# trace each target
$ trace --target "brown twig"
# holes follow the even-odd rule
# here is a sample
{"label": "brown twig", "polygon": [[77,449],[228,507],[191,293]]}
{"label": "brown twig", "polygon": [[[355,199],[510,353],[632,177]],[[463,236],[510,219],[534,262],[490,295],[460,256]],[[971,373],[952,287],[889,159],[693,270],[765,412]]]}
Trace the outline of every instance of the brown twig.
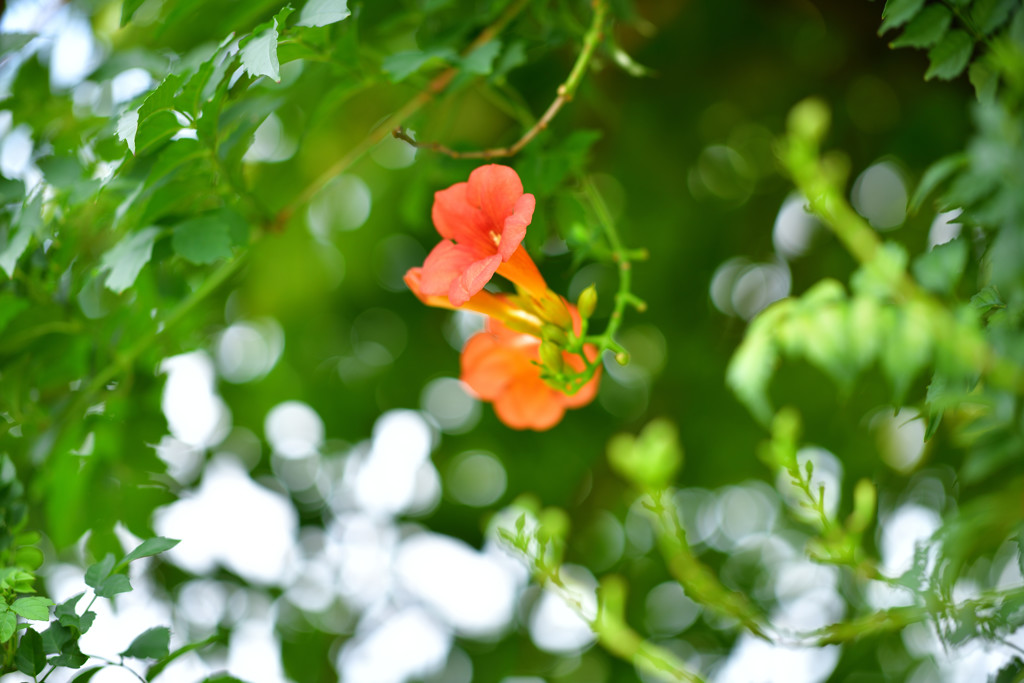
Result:
{"label": "brown twig", "polygon": [[566,81],[558,87],[556,97],[538,121],[514,143],[507,146],[480,150],[458,151],[437,142],[417,142],[400,126],[392,129],[392,136],[420,149],[425,149],[459,159],[490,159],[514,156],[533,140],[540,132],[546,128],[564,105],[572,99],[580,83],[597,45],[603,37],[603,31],[608,8],[606,0],[593,0],[594,17],[584,39],[583,47]]}

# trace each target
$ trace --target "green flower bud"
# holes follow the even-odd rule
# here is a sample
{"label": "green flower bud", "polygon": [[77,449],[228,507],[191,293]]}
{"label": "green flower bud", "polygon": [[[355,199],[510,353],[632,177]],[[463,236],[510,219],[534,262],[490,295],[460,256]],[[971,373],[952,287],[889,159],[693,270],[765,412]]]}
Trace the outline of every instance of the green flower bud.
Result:
{"label": "green flower bud", "polygon": [[580,315],[583,319],[587,319],[592,316],[596,308],[598,298],[595,285],[591,284],[580,293],[577,303],[577,308]]}
{"label": "green flower bud", "polygon": [[565,347],[568,343],[568,337],[563,329],[553,324],[547,323],[542,326],[541,330],[542,340],[550,342],[560,347]]}
{"label": "green flower bud", "polygon": [[561,350],[556,344],[551,341],[543,341],[540,346],[540,356],[543,363],[547,369],[554,373],[560,373],[564,366],[564,361]]}

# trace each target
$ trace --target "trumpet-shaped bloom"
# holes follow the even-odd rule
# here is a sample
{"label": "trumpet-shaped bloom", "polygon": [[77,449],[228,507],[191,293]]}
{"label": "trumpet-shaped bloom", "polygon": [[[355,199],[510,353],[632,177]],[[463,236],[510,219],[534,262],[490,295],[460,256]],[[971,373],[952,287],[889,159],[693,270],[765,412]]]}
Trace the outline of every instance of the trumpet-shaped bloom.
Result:
{"label": "trumpet-shaped bloom", "polygon": [[420,289],[425,296],[447,296],[452,306],[460,306],[480,291],[496,271],[535,296],[543,296],[547,287],[535,264],[521,245],[535,208],[535,199],[532,194],[524,194],[521,181],[514,170],[506,166],[492,164],[480,167],[471,172],[468,182],[458,183],[436,193],[432,211],[433,224],[443,239],[427,256],[420,273]]}
{"label": "trumpet-shaped bloom", "polygon": [[[461,380],[467,384],[481,400],[493,402],[495,411],[500,420],[513,429],[547,430],[556,425],[562,418],[566,409],[582,407],[592,401],[598,391],[599,372],[574,395],[567,395],[547,384],[541,377],[541,368],[533,363],[540,361],[540,340],[533,336],[513,331],[494,318],[489,318],[484,331],[473,336],[464,347],[461,358]],[[565,365],[579,371],[585,366],[578,356],[562,352]],[[578,331],[579,317],[573,306],[569,308]]]}

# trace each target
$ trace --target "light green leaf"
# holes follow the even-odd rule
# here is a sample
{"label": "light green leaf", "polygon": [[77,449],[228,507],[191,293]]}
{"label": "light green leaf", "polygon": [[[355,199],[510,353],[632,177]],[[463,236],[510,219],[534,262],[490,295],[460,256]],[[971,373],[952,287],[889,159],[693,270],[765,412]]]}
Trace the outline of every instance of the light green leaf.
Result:
{"label": "light green leaf", "polygon": [[480,46],[461,60],[462,67],[466,72],[478,75],[487,75],[491,73],[493,69],[494,60],[501,51],[501,41],[494,39]]}
{"label": "light green leaf", "polygon": [[27,248],[32,237],[41,225],[42,193],[38,192],[23,205],[8,234],[8,242],[0,253],[0,267],[11,278],[19,260]]}
{"label": "light green leaf", "polygon": [[0,644],[9,641],[16,631],[17,621],[17,615],[13,612],[8,610],[5,605],[0,613]]}
{"label": "light green leaf", "polygon": [[130,110],[122,114],[118,121],[116,129],[116,134],[118,138],[126,143],[133,156],[136,150],[135,141],[137,133],[139,121],[139,114],[138,110]]}
{"label": "light green leaf", "polygon": [[53,654],[60,652],[64,645],[72,639],[72,633],[67,627],[58,622],[54,622],[41,634],[43,641],[44,649],[46,653]]}
{"label": "light green leaf", "polygon": [[891,29],[901,26],[914,18],[922,8],[924,4],[924,0],[887,0],[885,7],[882,14],[883,18],[883,22],[879,30],[880,35]]}
{"label": "light green leaf", "polygon": [[136,154],[141,154],[152,148],[164,143],[182,129],[181,123],[175,113],[169,110],[161,110],[140,122],[135,138]]}
{"label": "light green leaf", "polygon": [[40,633],[30,629],[22,635],[14,660],[15,665],[21,672],[33,677],[42,672],[46,665],[46,658]]}
{"label": "light green leaf", "polygon": [[138,559],[155,555],[166,551],[176,546],[181,541],[160,536],[147,539],[124,557],[116,566],[115,571]]}
{"label": "light green leaf", "polygon": [[929,51],[928,56],[930,65],[925,75],[925,80],[936,78],[943,80],[949,80],[959,75],[967,65],[973,50],[974,43],[969,34],[962,30],[957,29],[949,32]]}
{"label": "light green leaf", "polygon": [[131,657],[143,659],[159,659],[167,656],[169,652],[170,629],[166,627],[156,627],[147,630],[135,638],[128,648],[120,654],[124,657]]}
{"label": "light green leaf", "polygon": [[970,303],[971,307],[981,313],[985,313],[995,308],[1003,308],[1005,305],[995,288],[991,286],[987,286],[971,297]]}
{"label": "light green leaf", "polygon": [[926,197],[930,194],[943,182],[957,171],[965,167],[967,163],[967,158],[965,154],[959,153],[942,158],[930,165],[923,175],[909,203],[908,211],[913,214],[918,211]]}
{"label": "light green leaf", "polygon": [[278,25],[275,18],[272,28],[266,30],[250,40],[241,50],[240,56],[242,65],[249,74],[255,77],[266,75],[276,82],[280,82],[279,63],[277,52],[278,33],[277,29]]}
{"label": "light green leaf", "polygon": [[984,104],[990,104],[994,103],[999,81],[999,74],[993,68],[983,61],[976,61],[970,65],[968,72],[968,77],[970,82],[974,88],[978,101]]}
{"label": "light green leaf", "polygon": [[110,598],[117,594],[129,592],[133,589],[128,578],[122,574],[114,574],[105,579],[95,588],[95,592],[98,597]]}
{"label": "light green leaf", "polygon": [[20,616],[28,620],[45,621],[49,620],[50,615],[49,611],[49,607],[55,604],[50,598],[39,596],[32,596],[17,599],[11,604],[10,609]]}
{"label": "light green leaf", "polygon": [[175,252],[191,263],[199,265],[209,264],[222,259],[230,258],[232,254],[231,245],[230,225],[218,214],[210,214],[189,220],[175,226],[172,241]]}
{"label": "light green leaf", "polygon": [[[134,283],[140,271],[151,258],[153,245],[160,232],[159,228],[152,226],[131,234],[127,235],[116,245],[102,256],[101,263],[101,270],[108,270],[109,274],[106,281],[107,288],[116,293],[121,293]],[[111,557],[111,567],[113,562]]]}
{"label": "light green leaf", "polygon": [[299,20],[296,25],[300,26],[317,27],[324,26],[344,20],[351,14],[347,6],[348,0],[309,0],[300,12]]}
{"label": "light green leaf", "polygon": [[165,77],[152,93],[148,95],[138,110],[139,119],[140,123],[160,111],[173,110],[176,95],[180,88],[184,79],[180,74],[172,73]]}
{"label": "light green leaf", "polygon": [[8,325],[10,321],[29,306],[28,301],[25,299],[9,292],[0,294],[0,333]]}
{"label": "light green leaf", "polygon": [[952,21],[952,14],[944,5],[934,4],[927,7],[910,22],[899,37],[891,43],[891,48],[908,47],[923,48],[930,47],[940,40],[949,28]]}
{"label": "light green leaf", "polygon": [[392,82],[399,82],[418,71],[430,62],[444,61],[449,62],[457,59],[457,54],[451,48],[441,47],[424,51],[416,50],[400,52],[383,59],[382,68],[388,75]]}
{"label": "light green leaf", "polygon": [[87,683],[97,673],[103,669],[103,667],[92,667],[82,670],[70,683]]}

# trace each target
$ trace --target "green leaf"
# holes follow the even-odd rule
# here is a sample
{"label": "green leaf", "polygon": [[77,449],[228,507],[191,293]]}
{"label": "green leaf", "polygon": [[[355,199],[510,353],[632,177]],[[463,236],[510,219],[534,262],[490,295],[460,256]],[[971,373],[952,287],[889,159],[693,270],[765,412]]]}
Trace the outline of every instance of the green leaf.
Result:
{"label": "green leaf", "polygon": [[208,149],[197,140],[189,138],[185,138],[172,142],[161,151],[156,161],[150,169],[144,182],[144,187],[151,186],[160,180],[191,161],[205,157],[209,154]]}
{"label": "green leaf", "polygon": [[[121,293],[134,283],[140,271],[151,258],[153,245],[160,232],[159,228],[152,226],[125,236],[120,242],[103,255],[101,259],[101,270],[109,270],[109,275],[106,281],[107,288],[116,293]],[[111,568],[113,565],[113,556],[109,556]]]}
{"label": "green leaf", "polygon": [[53,622],[41,635],[45,652],[52,654],[59,653],[66,643],[72,640],[72,634],[69,628],[58,622]]}
{"label": "green leaf", "polygon": [[158,676],[168,665],[178,658],[186,654],[195,650],[201,649],[213,643],[225,641],[226,635],[224,632],[219,632],[201,641],[189,643],[179,648],[165,656],[150,666],[146,673],[146,678],[151,681]]}
{"label": "green leaf", "polygon": [[999,81],[999,73],[983,61],[976,61],[970,65],[968,72],[968,77],[970,82],[974,88],[978,101],[984,104],[994,104]]}
{"label": "green leaf", "polygon": [[161,111],[173,110],[176,96],[184,80],[183,76],[176,73],[171,73],[148,95],[138,110],[140,124],[150,117]]}
{"label": "green leaf", "polygon": [[949,28],[952,20],[952,14],[944,5],[934,4],[928,6],[909,23],[900,36],[889,45],[894,48],[906,47],[923,48],[930,47],[939,41]]}
{"label": "green leaf", "polygon": [[139,7],[143,4],[145,0],[124,0],[122,7],[120,22],[120,27],[125,27]]}
{"label": "green leaf", "polygon": [[15,632],[17,625],[17,615],[13,612],[9,610],[4,605],[4,609],[0,613],[0,644],[9,641]]}
{"label": "green leaf", "polygon": [[909,203],[908,211],[915,214],[920,208],[925,198],[930,194],[943,182],[956,172],[967,165],[967,156],[963,152],[942,158],[930,165],[923,175]]}
{"label": "green leaf", "polygon": [[278,33],[277,29],[278,25],[275,18],[273,27],[264,31],[247,42],[241,50],[240,56],[242,65],[248,73],[254,77],[266,75],[276,82],[280,82],[280,66],[277,53]]}
{"label": "green leaf", "polygon": [[15,665],[19,671],[30,676],[35,676],[42,672],[46,665],[46,658],[40,633],[30,629],[22,635],[14,660]]}
{"label": "green leaf", "polygon": [[147,630],[135,638],[127,649],[121,653],[121,656],[145,659],[161,659],[169,654],[170,629],[166,627],[156,627]]}
{"label": "green leaf", "polygon": [[181,130],[182,126],[174,112],[167,110],[162,110],[140,122],[134,140],[136,155],[141,154],[165,142]]}
{"label": "green leaf", "polygon": [[924,0],[887,0],[882,14],[883,22],[879,30],[879,36],[892,28],[896,28],[906,23],[912,19],[920,12],[924,4]]}
{"label": "green leaf", "polygon": [[936,246],[929,251],[916,258],[912,266],[912,272],[919,283],[927,289],[940,294],[950,294],[960,279],[966,266],[968,254],[968,247],[966,239],[955,239],[949,242]]}
{"label": "green leaf", "polygon": [[80,672],[70,683],[87,683],[97,673],[102,670],[103,667],[91,667]]}
{"label": "green leaf", "polygon": [[454,62],[458,57],[453,49],[446,47],[439,47],[423,51],[417,50],[405,51],[393,54],[384,59],[382,63],[382,68],[388,75],[391,81],[396,83],[402,81],[431,62]]}
{"label": "green leaf", "polygon": [[116,128],[116,134],[119,139],[126,143],[131,153],[134,155],[136,151],[136,139],[139,122],[139,114],[137,110],[130,110],[123,113],[118,120]]}
{"label": "green leaf", "polygon": [[987,286],[971,297],[970,305],[980,313],[984,313],[996,308],[1003,308],[1005,305],[995,288],[991,286]]}
{"label": "green leaf", "polygon": [[[112,554],[108,553],[102,560],[88,567],[85,573],[84,579],[87,585],[93,588],[98,587],[102,581],[110,575],[116,560]],[[78,598],[75,597],[76,603]],[[71,604],[73,609],[74,603]]]}
{"label": "green leaf", "polygon": [[930,65],[925,75],[925,80],[936,78],[943,80],[949,80],[959,75],[967,65],[973,50],[974,43],[969,34],[962,30],[957,29],[949,32],[929,51],[928,56]]}
{"label": "green leaf", "polygon": [[492,72],[495,59],[501,50],[501,42],[495,38],[480,46],[461,59],[461,64],[464,71],[478,75],[487,75]]}
{"label": "green leaf", "polygon": [[129,553],[119,562],[115,568],[116,571],[134,561],[142,558],[156,555],[172,548],[179,544],[180,540],[157,536],[147,539]]}
{"label": "green leaf", "polygon": [[1005,23],[1014,9],[1020,6],[1020,0],[974,0],[969,11],[974,24],[983,35],[989,35]]}
{"label": "green leaf", "polygon": [[95,592],[98,597],[110,598],[117,594],[129,592],[133,589],[128,578],[122,574],[114,574],[105,579],[95,588]]}
{"label": "green leaf", "polygon": [[299,19],[296,26],[321,27],[344,20],[351,14],[347,6],[348,0],[309,0],[301,10]]}
{"label": "green leaf", "polygon": [[11,604],[10,609],[20,616],[28,620],[47,621],[50,617],[49,607],[54,605],[53,601],[47,597],[37,596],[18,598]]}
{"label": "green leaf", "polygon": [[2,332],[10,322],[29,306],[27,300],[12,293],[4,292],[0,297],[0,332]]}
{"label": "green leaf", "polygon": [[175,252],[191,263],[199,265],[206,265],[232,256],[230,226],[220,214],[210,214],[179,223],[174,229],[172,243]]}
{"label": "green leaf", "polygon": [[84,592],[76,595],[62,603],[55,606],[54,615],[64,626],[72,625],[65,622],[65,618],[73,618],[77,624],[78,616],[76,612],[76,608],[77,604],[83,596]]}
{"label": "green leaf", "polygon": [[42,207],[42,192],[36,192],[34,196],[23,204],[8,234],[8,242],[0,253],[0,267],[11,278],[18,262],[28,246],[31,239],[37,232],[42,223],[41,213]]}
{"label": "green leaf", "polygon": [[51,659],[50,664],[56,667],[66,667],[74,669],[80,668],[88,661],[89,657],[82,653],[76,640],[68,643],[63,647],[59,656]]}
{"label": "green leaf", "polygon": [[246,683],[246,682],[225,673],[219,673],[207,678],[201,683]]}

